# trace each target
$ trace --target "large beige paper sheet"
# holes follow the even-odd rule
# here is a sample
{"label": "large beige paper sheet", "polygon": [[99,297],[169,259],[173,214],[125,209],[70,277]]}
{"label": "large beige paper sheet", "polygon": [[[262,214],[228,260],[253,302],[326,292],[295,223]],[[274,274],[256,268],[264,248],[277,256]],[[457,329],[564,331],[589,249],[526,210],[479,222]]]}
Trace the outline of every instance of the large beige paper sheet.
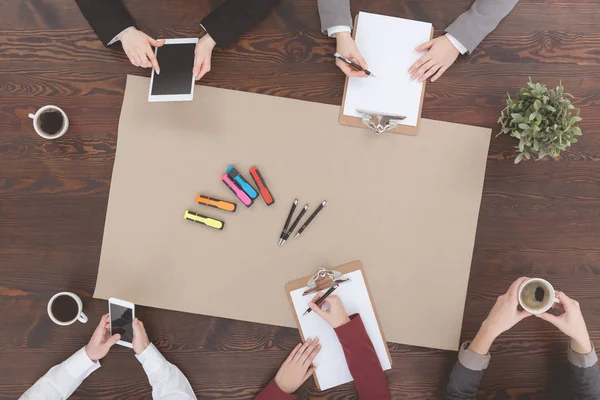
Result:
{"label": "large beige paper sheet", "polygon": [[[296,326],[284,289],[286,282],[315,272],[318,267],[339,265],[354,260],[362,260],[386,338],[392,342],[454,350],[458,348],[490,135],[489,129],[423,119],[419,136],[391,135],[376,136],[370,131],[339,125],[339,107],[201,86],[197,86],[194,101],[185,103],[147,103],[148,79],[129,76],[120,120],[117,152],[114,166],[95,296],[105,299],[113,295],[136,304],[290,327]],[[267,208],[260,198],[249,210],[238,201],[238,211],[231,213],[193,204],[197,192],[229,200],[236,199],[219,179],[232,162],[249,180],[248,169],[256,163],[272,191],[277,203]],[[294,197],[314,208],[325,198],[330,202],[298,240],[291,240],[281,249],[276,243]],[[226,221],[225,230],[219,231],[182,219],[185,208]]]}

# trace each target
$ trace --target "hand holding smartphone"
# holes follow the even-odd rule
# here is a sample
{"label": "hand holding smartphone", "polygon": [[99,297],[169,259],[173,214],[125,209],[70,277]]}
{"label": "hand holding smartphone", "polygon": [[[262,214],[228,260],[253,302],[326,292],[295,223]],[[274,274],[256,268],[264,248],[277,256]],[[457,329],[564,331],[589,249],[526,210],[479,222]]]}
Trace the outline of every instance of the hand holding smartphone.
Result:
{"label": "hand holding smartphone", "polygon": [[121,334],[121,339],[116,343],[122,346],[133,348],[133,321],[135,317],[135,306],[133,303],[111,297],[109,298],[110,330],[110,335]]}

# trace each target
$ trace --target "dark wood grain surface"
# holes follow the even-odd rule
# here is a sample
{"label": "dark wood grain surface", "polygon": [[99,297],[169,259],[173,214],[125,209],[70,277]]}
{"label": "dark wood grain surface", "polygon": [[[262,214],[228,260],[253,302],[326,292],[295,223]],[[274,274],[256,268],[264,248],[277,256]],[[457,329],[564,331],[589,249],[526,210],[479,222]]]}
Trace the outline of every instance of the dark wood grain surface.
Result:
{"label": "dark wood grain surface", "polygon": [[[95,284],[126,74],[149,76],[149,71],[132,67],[120,49],[104,49],[72,0],[0,0],[0,398],[15,399],[53,365],[62,361],[87,342],[95,324],[107,308],[106,302],[91,299]],[[489,127],[498,132],[497,120],[507,92],[516,92],[530,77],[552,87],[562,81],[581,109],[583,138],[559,159],[514,164],[513,142],[508,137],[492,137],[462,332],[463,341],[472,338],[495,300],[517,276],[543,276],[580,301],[593,340],[600,340],[600,127],[600,34],[598,30],[600,0],[523,0],[472,55],[463,57],[437,82],[427,86],[423,117]],[[281,4],[261,23],[229,49],[214,52],[212,69],[201,84],[333,104],[341,103],[344,78],[331,60],[335,42],[321,34],[315,0],[281,0]],[[296,330],[142,307],[137,311],[157,347],[186,374],[200,399],[250,399],[270,380],[300,337]],[[487,399],[564,399],[562,369],[566,361],[566,338],[544,321],[531,317],[498,339],[492,348],[493,358],[478,395]],[[441,399],[447,377],[457,353],[390,343],[394,367],[387,375],[395,399]],[[138,25],[152,35],[165,37],[197,35],[199,22],[220,1],[182,0],[126,0]],[[83,383],[72,398],[151,398],[151,390],[142,369],[129,350],[116,347],[102,362],[102,367]],[[472,0],[352,0],[353,13],[361,10],[432,21],[438,34],[469,6]],[[69,289],[81,295],[91,323],[58,328],[47,318],[46,303],[53,293]],[[44,141],[35,134],[27,114],[46,104],[57,104],[68,113],[72,125],[67,134],[56,142]],[[311,380],[298,391],[298,399],[356,399],[352,384],[319,393]]]}

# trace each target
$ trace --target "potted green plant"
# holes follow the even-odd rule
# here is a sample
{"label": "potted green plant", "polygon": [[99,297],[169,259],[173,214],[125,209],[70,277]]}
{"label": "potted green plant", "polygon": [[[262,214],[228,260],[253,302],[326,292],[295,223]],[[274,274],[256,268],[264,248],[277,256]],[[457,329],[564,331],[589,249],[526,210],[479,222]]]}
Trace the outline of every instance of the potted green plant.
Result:
{"label": "potted green plant", "polygon": [[562,83],[554,90],[549,90],[546,86],[539,83],[533,83],[529,77],[528,86],[519,90],[514,101],[507,93],[506,107],[502,112],[498,121],[502,126],[500,134],[506,134],[518,140],[517,153],[515,164],[520,162],[523,158],[530,159],[532,154],[537,154],[537,161],[547,156],[555,157],[572,144],[577,142],[577,137],[583,134],[578,124],[582,119],[579,115],[580,111],[571,104],[572,95],[565,93]]}

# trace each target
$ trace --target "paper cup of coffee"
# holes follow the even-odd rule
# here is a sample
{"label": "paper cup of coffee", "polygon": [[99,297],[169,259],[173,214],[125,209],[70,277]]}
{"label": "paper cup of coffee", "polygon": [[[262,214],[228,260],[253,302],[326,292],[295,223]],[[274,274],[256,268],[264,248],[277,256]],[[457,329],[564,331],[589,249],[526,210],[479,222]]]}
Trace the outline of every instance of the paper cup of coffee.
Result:
{"label": "paper cup of coffee", "polygon": [[518,295],[519,304],[526,311],[533,314],[541,314],[546,312],[551,309],[554,303],[560,303],[559,299],[557,299],[555,291],[552,285],[546,280],[539,278],[530,278],[521,284],[519,288]]}
{"label": "paper cup of coffee", "polygon": [[57,106],[52,105],[48,105],[41,108],[34,114],[28,114],[29,118],[33,119],[33,125],[35,130],[38,135],[46,139],[57,139],[65,134],[69,126],[69,121],[65,112]]}
{"label": "paper cup of coffee", "polygon": [[54,323],[62,326],[66,326],[71,324],[78,320],[85,324],[88,320],[87,316],[83,313],[83,305],[81,299],[75,294],[71,292],[61,292],[54,295],[50,300],[47,307],[47,311],[50,318]]}

